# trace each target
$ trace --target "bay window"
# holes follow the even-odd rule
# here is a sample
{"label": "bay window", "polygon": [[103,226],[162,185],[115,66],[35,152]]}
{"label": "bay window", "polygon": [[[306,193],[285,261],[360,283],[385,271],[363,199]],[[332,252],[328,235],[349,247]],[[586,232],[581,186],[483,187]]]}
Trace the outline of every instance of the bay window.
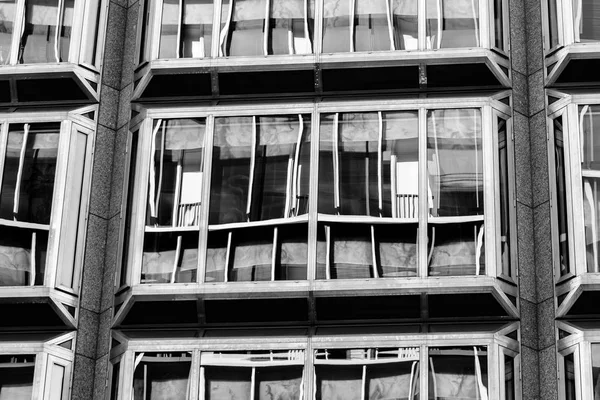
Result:
{"label": "bay window", "polygon": [[[421,11],[416,0],[287,0],[283,1],[263,0],[224,0],[212,2],[208,0],[187,0],[180,2],[169,0],[147,0],[148,14],[140,17],[145,30],[140,38],[141,60],[184,58],[284,56],[324,53],[382,52],[401,50],[434,50],[452,48],[495,48],[503,52],[507,47],[507,7],[502,0],[428,0]],[[418,27],[421,23],[426,29],[420,36]]]}
{"label": "bay window", "polygon": [[32,114],[0,116],[0,174],[2,178],[0,186],[0,229],[3,233],[0,243],[0,286],[16,286],[27,287],[44,286],[59,287],[73,294],[78,292],[80,275],[83,240],[85,236],[85,220],[82,215],[86,207],[90,178],[91,159],[90,155],[93,143],[93,123],[82,118],[75,123],[67,113]]}
{"label": "bay window", "polygon": [[[166,392],[171,399],[292,399],[296,400],[371,399],[384,399],[455,398],[481,400],[493,399],[507,400],[516,398],[515,375],[519,373],[518,342],[501,335],[496,338],[491,333],[462,333],[458,334],[404,334],[395,336],[375,334],[369,339],[348,334],[337,337],[314,335],[307,338],[278,337],[270,343],[251,337],[222,338],[212,336],[200,338],[130,338],[118,352],[112,354],[113,372],[112,399],[148,400],[164,398]],[[161,351],[156,352],[157,343],[160,343]]]}
{"label": "bay window", "polygon": [[232,108],[199,109],[193,114],[147,109],[147,117],[133,129],[128,203],[132,213],[125,222],[128,238],[120,285],[129,284],[257,281],[446,276],[501,276],[511,281],[515,276],[510,240],[514,227],[509,217],[513,209],[511,177],[512,161],[511,121],[500,104],[472,101],[470,108],[459,108],[445,102],[415,107],[409,103],[360,105],[349,104],[318,104],[316,108],[299,105],[278,113],[264,114],[258,109],[245,109],[239,114]]}
{"label": "bay window", "polygon": [[86,64],[95,68],[99,67],[100,46],[98,46],[100,27],[103,13],[100,0],[28,0],[24,1],[4,0],[0,2],[0,65],[52,63],[61,63],[66,62],[78,64]]}
{"label": "bay window", "polygon": [[5,400],[40,398],[51,400],[66,400],[70,398],[70,388],[71,374],[74,357],[74,332],[54,337],[47,334],[5,334],[0,340],[0,393],[0,399]]}

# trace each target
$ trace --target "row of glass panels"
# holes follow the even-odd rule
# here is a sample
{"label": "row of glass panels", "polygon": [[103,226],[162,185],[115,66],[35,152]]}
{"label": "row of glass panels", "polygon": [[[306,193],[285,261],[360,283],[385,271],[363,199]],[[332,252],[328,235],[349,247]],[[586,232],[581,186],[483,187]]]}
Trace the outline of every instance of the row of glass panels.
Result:
{"label": "row of glass panels", "polygon": [[[489,352],[488,346],[427,347],[427,377],[421,377],[420,364],[421,360],[420,347],[339,349],[322,349],[314,351],[312,362],[314,369],[314,388],[309,388],[305,371],[305,355],[303,350],[287,350],[235,352],[202,352],[199,376],[192,372],[192,352],[162,353],[136,353],[133,382],[122,382],[133,387],[133,399],[138,400],[168,399],[177,400],[189,399],[192,380],[200,380],[201,398],[209,400],[255,399],[259,400],[276,399],[301,400],[307,399],[322,400],[361,400],[406,399],[415,400],[420,398],[420,380],[425,379],[428,383],[429,398],[486,400],[490,398],[488,393],[489,379],[502,379],[504,400],[515,399],[515,364],[513,356],[502,353],[503,374],[499,377],[490,377],[488,372]],[[120,365],[116,364],[113,370],[113,384],[111,399],[119,399],[119,383]]]}
{"label": "row of glass panels", "polygon": [[[426,0],[424,15],[419,15],[419,5],[417,0],[323,0],[322,10],[314,0],[226,0],[214,3],[210,0],[159,0],[149,5],[158,16],[147,18],[142,40],[153,59],[253,56],[305,54],[314,53],[317,41],[322,53],[330,53],[482,47],[481,25],[487,23],[488,17],[480,8],[479,0]],[[491,46],[502,50],[506,49],[502,0],[485,0],[494,20],[494,26],[488,28],[492,35]],[[424,45],[419,45],[419,18],[424,25]],[[320,30],[315,29],[315,20],[321,20]],[[314,36],[317,31],[322,32],[320,37]],[[141,61],[148,60],[142,55]]]}
{"label": "row of glass panels", "polygon": [[[80,62],[94,67],[99,60],[97,45],[98,40],[97,35],[100,22],[101,6],[101,0],[0,0],[0,65],[69,62]],[[80,56],[80,60],[70,60],[70,54],[72,43],[81,43],[81,50],[76,52]]]}
{"label": "row of glass panels", "polygon": [[[483,128],[481,108],[429,110],[426,116],[426,132],[419,133],[418,111],[353,112],[321,114],[319,128],[318,171],[311,171],[311,118],[309,114],[215,118],[210,151],[206,149],[206,119],[154,119],[140,135],[148,138],[140,151],[148,155],[147,175],[134,177],[135,166],[131,167],[130,189],[147,187],[135,204],[130,197],[130,209],[145,207],[145,223],[138,225],[144,232],[141,261],[135,255],[130,259],[141,264],[141,283],[196,282],[199,263],[205,262],[205,282],[281,280],[306,280],[310,248],[316,252],[316,279],[396,277],[418,276],[419,256],[424,258],[428,275],[486,275],[486,246],[495,246],[497,238],[485,236],[484,187],[496,190],[499,197],[501,263],[505,276],[512,276],[510,265],[509,187],[506,121],[498,116],[493,133],[491,125]],[[204,197],[205,169],[209,166],[211,171],[209,196]],[[308,214],[317,215],[316,234],[309,234]],[[498,180],[483,165],[493,163],[497,159]],[[208,228],[206,249],[199,245],[200,233]],[[130,218],[127,222],[132,244],[137,237]],[[419,239],[419,221],[426,221],[424,241]],[[484,151],[489,140],[498,155]],[[418,141],[426,134],[425,149]],[[311,191],[311,175],[318,181]]]}

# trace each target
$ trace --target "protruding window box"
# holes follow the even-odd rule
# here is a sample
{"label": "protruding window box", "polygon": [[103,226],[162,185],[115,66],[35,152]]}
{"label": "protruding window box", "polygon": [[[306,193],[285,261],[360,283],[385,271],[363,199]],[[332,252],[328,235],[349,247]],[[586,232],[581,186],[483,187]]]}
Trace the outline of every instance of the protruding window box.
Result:
{"label": "protruding window box", "polygon": [[511,316],[516,309],[515,250],[511,245],[514,232],[513,210],[511,121],[506,104],[491,98],[460,98],[462,108],[456,108],[456,98],[412,101],[267,105],[234,109],[230,107],[158,108],[139,109],[138,125],[135,120],[130,139],[129,188],[123,266],[118,283],[119,302],[127,305],[117,313],[121,321],[135,301],[160,301],[162,295],[180,300],[284,297],[398,295],[458,293],[485,293],[496,298]]}
{"label": "protruding window box", "polygon": [[[2,233],[0,241],[0,297],[9,302],[19,303],[28,302],[34,303],[47,302],[67,326],[74,324],[75,312],[80,283],[84,240],[87,225],[85,215],[89,190],[96,107],[67,112],[0,114],[0,229]],[[21,320],[16,316],[5,321],[8,327],[12,319]],[[39,312],[48,312],[47,308],[41,307]]]}
{"label": "protruding window box", "polygon": [[5,84],[10,88],[7,98],[0,98],[0,106],[22,104],[31,105],[44,102],[96,102],[98,98],[98,86],[104,35],[105,11],[101,0],[9,0],[0,4],[0,85]]}
{"label": "protruding window box", "polygon": [[[209,98],[228,96],[228,81],[234,79],[250,86],[256,79],[256,71],[267,78],[250,93],[237,93],[246,96],[284,95],[313,95],[330,91],[328,87],[334,86],[337,71],[359,69],[353,86],[350,80],[346,91],[373,90],[372,77],[388,72],[388,90],[413,90],[428,86],[427,77],[434,83],[438,75],[451,75],[444,87],[484,86],[509,87],[508,3],[501,0],[445,0],[421,2],[415,0],[400,2],[393,0],[289,0],[279,1],[269,0],[193,1],[145,0],[138,24],[143,27],[138,34],[139,54],[134,97],[147,101],[168,97]],[[175,96],[170,89],[165,75],[182,75],[211,84],[198,83]],[[486,77],[480,82],[465,82],[460,71],[450,71],[455,64],[461,64],[475,76]],[[428,70],[427,65],[445,66],[449,71]],[[399,75],[405,79],[393,81]]]}

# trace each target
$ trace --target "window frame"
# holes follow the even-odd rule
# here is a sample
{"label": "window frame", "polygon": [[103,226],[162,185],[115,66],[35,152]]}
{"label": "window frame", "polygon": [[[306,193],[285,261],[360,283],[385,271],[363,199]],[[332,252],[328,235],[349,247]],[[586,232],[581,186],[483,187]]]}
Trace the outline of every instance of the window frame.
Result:
{"label": "window frame", "polygon": [[[126,193],[124,198],[132,196],[133,211],[130,235],[124,239],[128,242],[121,247],[129,247],[129,254],[122,254],[123,263],[120,270],[127,278],[115,281],[117,293],[128,286],[141,285],[141,259],[143,250],[148,186],[148,171],[150,163],[150,135],[155,119],[206,118],[205,138],[203,154],[203,184],[202,204],[210,204],[210,179],[212,171],[212,158],[214,118],[223,116],[284,115],[311,114],[311,130],[310,193],[318,193],[318,167],[320,115],[327,113],[420,110],[420,181],[426,183],[427,175],[423,167],[426,157],[426,109],[456,109],[456,99],[424,99],[416,101],[338,102],[313,104],[309,103],[291,104],[262,107],[250,106],[234,108],[223,106],[210,107],[162,108],[140,108],[143,112],[130,130],[130,144],[132,132],[138,132],[138,148],[136,154],[136,171],[125,172],[127,176],[135,176],[136,182],[132,193]],[[493,98],[461,98],[461,109],[478,108],[482,110],[482,152],[484,180],[483,188],[484,210],[482,217],[485,227],[485,246],[486,268],[484,276],[498,277],[512,284],[516,284],[516,250],[513,244],[516,237],[514,177],[514,149],[512,129],[512,119],[507,105]],[[507,146],[509,230],[511,237],[511,277],[502,271],[499,228],[500,220],[500,199],[495,194],[499,192],[498,167],[498,140],[493,130],[499,117],[507,123]],[[308,282],[316,278],[316,224],[324,215],[317,212],[317,195],[310,195],[308,219]],[[197,280],[186,285],[205,284],[205,266],[209,207],[202,207],[199,227],[198,267]],[[418,278],[428,278],[427,263],[427,249],[421,245]],[[410,222],[400,219],[369,217],[358,217],[372,224],[381,222],[401,224]],[[422,243],[426,243],[427,219],[420,219],[419,226]],[[279,220],[268,220],[241,224],[248,226],[260,225],[277,226]],[[338,222],[354,218],[325,215],[325,220],[334,220],[338,217]],[[263,112],[264,108],[272,109],[272,112]],[[425,194],[420,201],[428,201]],[[421,185],[419,190],[425,190],[425,186]],[[425,214],[427,206],[421,208]],[[125,232],[122,224],[121,233]],[[469,275],[462,278],[475,277]]]}
{"label": "window frame", "polygon": [[[59,139],[50,218],[47,229],[49,234],[44,279],[42,285],[28,285],[39,288],[44,287],[57,288],[71,296],[77,297],[80,289],[88,215],[95,136],[95,121],[87,118],[85,114],[92,112],[95,118],[97,106],[90,106],[70,112],[45,112],[0,114],[0,186],[4,168],[4,162],[9,129],[11,124],[45,123],[49,122],[60,123]],[[70,192],[75,180],[69,173],[78,157],[71,157],[75,150],[71,142],[78,133],[86,136],[84,168],[81,175],[80,190],[81,196],[73,196]],[[66,256],[74,260],[62,268],[72,268],[72,288],[60,284],[58,276]],[[78,235],[71,240],[67,239],[69,231],[67,212],[75,207],[78,211],[76,215],[78,219],[76,224]],[[0,225],[20,227],[24,229],[33,229],[36,224],[2,219]],[[23,292],[29,289],[22,286],[2,286],[0,292],[13,290]]]}
{"label": "window frame", "polygon": [[512,323],[495,333],[486,332],[482,333],[465,331],[460,333],[381,334],[377,333],[370,334],[368,339],[363,335],[349,333],[333,336],[312,333],[307,336],[264,336],[214,337],[199,337],[177,338],[166,336],[141,339],[128,338],[126,332],[117,335],[123,343],[112,350],[110,355],[111,365],[120,362],[119,391],[119,399],[129,399],[133,397],[132,386],[136,354],[147,352],[169,353],[174,352],[192,352],[190,374],[191,400],[203,399],[203,380],[200,372],[206,364],[202,364],[202,353],[208,351],[240,351],[298,350],[304,352],[303,375],[304,396],[302,400],[313,400],[316,394],[315,367],[315,351],[326,349],[363,349],[386,348],[419,348],[420,386],[420,394],[428,394],[428,379],[421,378],[429,376],[428,349],[435,347],[466,347],[479,346],[487,348],[488,397],[504,400],[501,396],[504,379],[500,365],[503,361],[503,354],[509,354],[515,358],[515,394],[517,399],[521,398],[519,381],[516,377],[520,376],[519,342],[504,335],[518,329],[518,323]]}

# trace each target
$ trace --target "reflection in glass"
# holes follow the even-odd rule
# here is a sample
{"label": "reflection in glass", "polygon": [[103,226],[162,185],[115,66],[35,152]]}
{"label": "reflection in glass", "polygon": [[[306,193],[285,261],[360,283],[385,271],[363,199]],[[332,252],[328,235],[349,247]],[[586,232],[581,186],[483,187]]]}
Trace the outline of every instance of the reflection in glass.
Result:
{"label": "reflection in glass", "polygon": [[[565,400],[576,400],[576,388],[575,373],[574,354],[572,353],[564,357],[564,373],[563,371],[564,387],[565,393],[563,394]],[[595,395],[595,399],[597,398]]]}
{"label": "reflection in glass", "polygon": [[381,217],[410,218],[418,218],[418,120],[416,112],[371,112],[369,113],[342,113],[323,115],[321,119],[320,134],[319,202],[318,209],[320,213],[344,215],[365,215]]}
{"label": "reflection in glass", "polygon": [[393,399],[405,399],[414,400],[419,399],[419,348],[401,348],[389,349],[383,348],[381,349],[329,349],[317,350],[315,363],[316,375],[316,400],[359,399],[367,398],[372,400]]}
{"label": "reflection in glass", "polygon": [[591,357],[592,379],[594,395],[594,400],[600,400],[600,343],[591,343]]}
{"label": "reflection in glass", "polygon": [[233,6],[228,7],[229,14],[227,16],[225,24],[220,34],[220,44],[222,51],[221,55],[230,56],[252,56],[267,55],[264,31],[266,14],[266,5],[265,0],[232,0]]}
{"label": "reflection in glass", "polygon": [[510,238],[510,224],[509,219],[510,215],[509,208],[510,207],[509,192],[508,158],[507,139],[506,121],[498,117],[498,151],[500,200],[500,254],[503,274],[509,277],[512,277],[511,261]]}
{"label": "reflection in glass", "polygon": [[483,223],[463,223],[461,224],[430,224],[428,234],[429,241],[428,254],[429,275],[434,276],[482,275],[485,275],[485,248]]}
{"label": "reflection in glass", "polygon": [[505,354],[504,357],[504,400],[515,400],[515,375],[514,358],[509,356]]}
{"label": "reflection in glass", "polygon": [[576,41],[581,42],[600,41],[600,4],[592,0],[573,0],[573,12],[575,35]]}
{"label": "reflection in glass", "polygon": [[418,4],[417,0],[392,0],[392,15],[393,21],[395,50],[418,50],[418,31],[417,10]]}
{"label": "reflection in glass", "polygon": [[16,0],[0,0],[0,65],[6,65],[10,62],[10,58],[12,38],[16,8]]}
{"label": "reflection in glass", "polygon": [[133,385],[133,400],[160,400],[164,399],[177,400],[184,400],[189,398],[190,392],[189,378],[191,367],[191,355],[188,353],[140,353],[136,355],[136,364],[134,372]]}
{"label": "reflection in glass", "polygon": [[10,400],[31,399],[33,394],[33,387],[35,363],[35,356],[31,355],[0,355],[0,382],[0,400]]}
{"label": "reflection in glass", "polygon": [[462,399],[483,400],[489,398],[488,389],[487,353],[486,347],[454,347],[430,348],[429,353],[429,390],[430,398],[437,399],[449,399],[458,398]]}
{"label": "reflection in glass", "polygon": [[480,38],[479,5],[477,0],[427,0],[427,27],[427,49],[453,48],[476,47],[480,46]]}
{"label": "reflection in glass", "polygon": [[193,282],[196,280],[196,276],[198,265],[198,232],[179,232],[178,231],[157,233],[153,232],[147,232],[144,237],[144,244],[142,260],[141,283],[160,283]]}
{"label": "reflection in glass", "polygon": [[211,56],[212,29],[213,9],[213,2],[206,0],[164,0],[163,5],[161,25],[161,35],[159,49],[159,58],[202,58]]}
{"label": "reflection in glass", "polygon": [[312,47],[312,37],[314,26],[314,0],[284,0],[280,1],[270,1],[268,41],[267,48],[268,54],[278,54],[282,55],[293,54],[309,54],[313,52]]}
{"label": "reflection in glass", "polygon": [[565,162],[564,157],[565,153],[563,137],[562,117],[560,116],[553,120],[554,134],[554,140],[556,187],[557,197],[559,247],[559,270],[560,276],[566,275],[569,271],[568,229],[567,218],[566,188],[565,177]]}
{"label": "reflection in glass", "polygon": [[503,0],[494,0],[494,37],[495,39],[494,46],[500,50],[504,50],[504,25],[503,4]]}
{"label": "reflection in glass", "polygon": [[286,115],[284,116],[224,117],[215,119],[215,132],[214,141],[209,224],[259,221],[280,218],[289,218],[308,213],[309,157],[310,115]]}
{"label": "reflection in glass", "polygon": [[21,52],[19,58],[19,63],[43,63],[66,62],[68,58],[73,20],[74,0],[28,0],[26,4],[25,25],[21,40]]}
{"label": "reflection in glass", "polygon": [[550,49],[555,47],[558,43],[559,38],[558,33],[558,9],[557,0],[547,0],[549,23],[549,28],[548,37]]}
{"label": "reflection in glass", "polygon": [[49,224],[50,220],[57,159],[60,127],[59,122],[49,124],[11,124],[9,130],[0,201],[0,218],[42,224]]}

